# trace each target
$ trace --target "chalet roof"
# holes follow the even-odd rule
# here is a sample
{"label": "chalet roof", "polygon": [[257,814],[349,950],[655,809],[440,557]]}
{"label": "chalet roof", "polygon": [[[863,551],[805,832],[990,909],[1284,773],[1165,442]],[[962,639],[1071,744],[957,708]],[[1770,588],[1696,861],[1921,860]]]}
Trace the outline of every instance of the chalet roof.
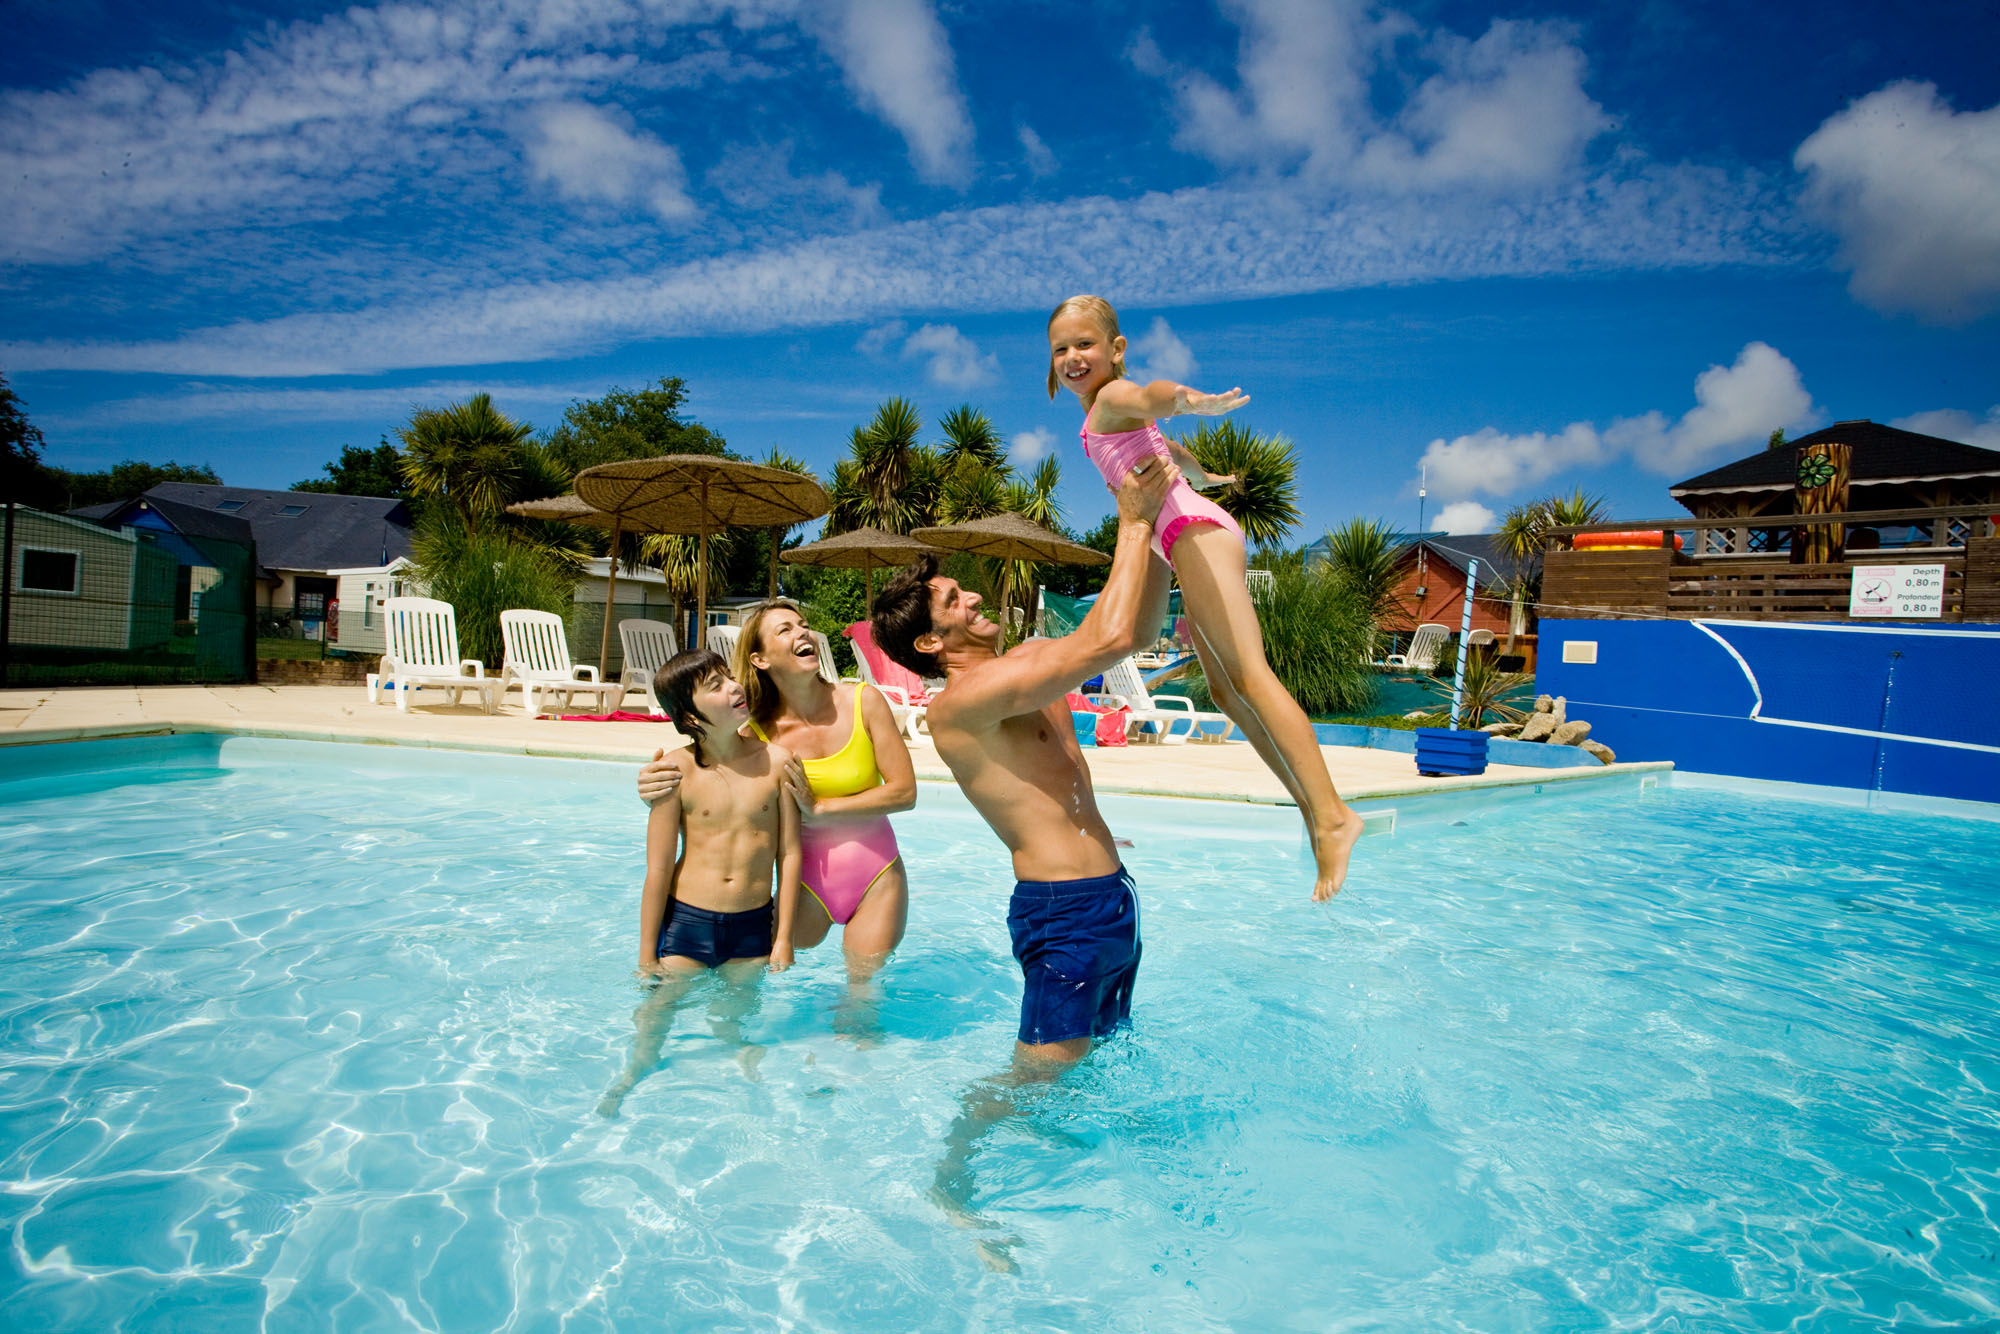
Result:
{"label": "chalet roof", "polygon": [[406,503],[398,499],[164,482],[132,500],[76,512],[84,516],[126,522],[137,505],[150,504],[183,534],[246,541],[254,537],[259,563],[267,569],[318,572],[341,568],[376,567],[410,553],[411,516]]}
{"label": "chalet roof", "polygon": [[1790,490],[1794,484],[1797,446],[1833,442],[1851,445],[1850,482],[1877,484],[2000,476],[2000,452],[1864,420],[1840,422],[1807,435],[1777,449],[1767,449],[1674,485],[1669,492],[1675,499],[1696,495],[1745,491]]}
{"label": "chalet roof", "polygon": [[80,508],[71,512],[76,517],[94,520],[112,527],[128,525],[142,509],[150,508],[166,519],[176,532],[191,538],[210,538],[247,546],[256,539],[251,524],[237,514],[219,512],[148,494],[132,499]]}
{"label": "chalet roof", "polygon": [[1409,546],[1406,551],[1414,552],[1419,545],[1463,573],[1473,558],[1479,561],[1479,583],[1482,588],[1496,582],[1514,580],[1520,572],[1522,563],[1506,552],[1497,533],[1483,534],[1435,536]]}

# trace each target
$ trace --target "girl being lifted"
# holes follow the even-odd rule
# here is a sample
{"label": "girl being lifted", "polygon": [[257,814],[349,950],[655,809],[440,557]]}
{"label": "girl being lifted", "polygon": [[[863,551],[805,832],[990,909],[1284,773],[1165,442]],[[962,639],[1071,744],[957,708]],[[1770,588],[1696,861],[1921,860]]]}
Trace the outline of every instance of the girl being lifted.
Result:
{"label": "girl being lifted", "polygon": [[1160,512],[1153,542],[1156,561],[1150,584],[1163,589],[1170,572],[1178,577],[1196,650],[1216,704],[1239,728],[1293,797],[1307,822],[1318,867],[1313,899],[1324,902],[1340,889],[1363,821],[1336,793],[1310,721],[1269,667],[1246,581],[1247,556],[1242,532],[1231,516],[1188,484],[1233,481],[1208,476],[1189,452],[1160,433],[1155,419],[1178,415],[1220,416],[1250,401],[1239,388],[1211,395],[1162,379],[1142,386],[1123,377],[1126,346],[1114,308],[1100,297],[1079,294],[1062,302],[1050,316],[1048,390],[1052,399],[1060,385],[1076,395],[1086,411],[1081,436],[1085,452],[1111,486],[1151,458],[1170,460],[1184,473]]}

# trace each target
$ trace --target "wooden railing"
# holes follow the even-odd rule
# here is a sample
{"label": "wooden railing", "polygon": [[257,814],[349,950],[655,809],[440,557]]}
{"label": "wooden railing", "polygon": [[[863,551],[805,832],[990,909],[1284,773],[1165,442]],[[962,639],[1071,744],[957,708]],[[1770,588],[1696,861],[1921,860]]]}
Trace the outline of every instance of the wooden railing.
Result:
{"label": "wooden railing", "polygon": [[[1847,621],[1855,565],[1930,565],[1943,567],[1942,621],[2000,621],[2000,545],[1991,505],[1912,510],[1853,512],[1808,516],[1774,515],[1735,519],[1627,521],[1551,530],[1537,612],[1543,616],[1595,618],[1795,620]],[[1843,562],[1795,565],[1781,552],[1741,550],[1735,536],[1750,529],[1785,530],[1816,524],[1842,524],[1852,528],[1911,527],[1918,542],[1848,551]],[[1658,549],[1572,550],[1568,541],[1581,532],[1659,531],[1662,544]],[[1677,533],[1683,536],[1683,550],[1671,546]]]}

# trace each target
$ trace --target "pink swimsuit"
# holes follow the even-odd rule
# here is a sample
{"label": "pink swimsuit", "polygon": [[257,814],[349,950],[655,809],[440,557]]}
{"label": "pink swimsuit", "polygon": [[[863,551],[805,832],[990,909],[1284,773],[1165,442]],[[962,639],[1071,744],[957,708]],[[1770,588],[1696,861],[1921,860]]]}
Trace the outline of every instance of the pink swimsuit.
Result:
{"label": "pink swimsuit", "polygon": [[[833,826],[803,825],[800,831],[802,858],[801,885],[819,900],[832,923],[846,925],[868,892],[900,856],[893,829],[885,815],[867,819],[843,821]],[[828,757],[801,760],[811,790],[819,798],[853,795],[883,784],[863,714],[864,684],[856,683],[850,737],[841,750]],[[771,740],[753,719],[750,726],[760,740]]]}
{"label": "pink swimsuit", "polygon": [[[1108,488],[1113,490],[1135,464],[1150,457],[1172,461],[1166,440],[1152,421],[1139,430],[1104,434],[1092,433],[1086,424],[1080,433],[1085,453],[1104,477]],[[1213,523],[1234,533],[1240,542],[1244,534],[1234,519],[1212,501],[1198,494],[1184,479],[1169,492],[1154,528],[1153,549],[1171,565],[1174,542],[1189,524]]]}

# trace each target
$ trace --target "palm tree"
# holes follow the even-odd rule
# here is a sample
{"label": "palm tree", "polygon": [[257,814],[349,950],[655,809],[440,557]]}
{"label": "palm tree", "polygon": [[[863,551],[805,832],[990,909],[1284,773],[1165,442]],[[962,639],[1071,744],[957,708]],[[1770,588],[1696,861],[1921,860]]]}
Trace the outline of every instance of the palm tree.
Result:
{"label": "palm tree", "polygon": [[854,437],[853,444],[864,467],[863,475],[878,518],[903,521],[877,524],[892,531],[905,532],[913,526],[906,517],[905,490],[912,474],[912,454],[917,448],[923,423],[912,402],[897,396],[884,402],[866,428]]}
{"label": "palm tree", "polygon": [[988,417],[966,403],[946,414],[939,423],[943,436],[938,452],[948,468],[955,468],[962,459],[973,459],[987,467],[1007,471],[1009,467],[1004,443]]}
{"label": "palm tree", "polygon": [[[483,519],[500,512],[510,502],[519,498],[523,480],[534,482],[554,463],[529,445],[534,428],[495,409],[489,394],[483,392],[445,409],[419,409],[398,433],[404,447],[402,471],[414,495],[451,506],[470,535]],[[557,491],[568,485],[566,476]]]}
{"label": "palm tree", "polygon": [[1512,603],[1508,633],[1503,652],[1512,653],[1518,635],[1526,632],[1529,604],[1538,600],[1541,580],[1540,558],[1551,528],[1588,525],[1602,521],[1606,511],[1603,499],[1575,488],[1568,496],[1551,495],[1517,505],[1505,514],[1495,536],[1501,549],[1516,563],[1516,574],[1504,587]]}
{"label": "palm tree", "polygon": [[1399,581],[1399,556],[1402,549],[1395,543],[1390,529],[1381,521],[1356,517],[1326,533],[1328,561],[1333,573],[1347,583],[1378,625],[1401,608],[1395,592]]}
{"label": "palm tree", "polygon": [[1250,543],[1279,542],[1302,517],[1297,506],[1297,454],[1285,436],[1257,434],[1231,419],[1218,421],[1206,421],[1180,442],[1210,475],[1235,477],[1211,498],[1238,522]]}
{"label": "palm tree", "polygon": [[[782,525],[771,528],[770,533],[767,592],[767,597],[775,597],[777,593],[779,554],[790,525]],[[783,451],[779,446],[773,445],[762,462],[764,466],[780,469],[811,477],[813,472],[804,461]]]}

